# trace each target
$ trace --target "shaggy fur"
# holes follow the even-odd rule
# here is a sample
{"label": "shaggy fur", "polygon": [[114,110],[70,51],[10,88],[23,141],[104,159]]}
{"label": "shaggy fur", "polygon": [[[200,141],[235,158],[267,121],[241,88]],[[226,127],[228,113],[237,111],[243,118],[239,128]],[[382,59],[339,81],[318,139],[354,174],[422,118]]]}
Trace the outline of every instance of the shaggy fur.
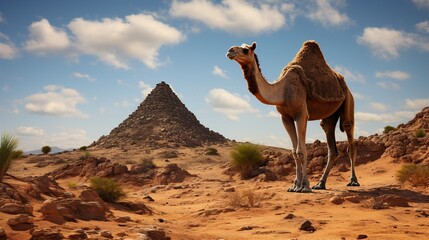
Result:
{"label": "shaggy fur", "polygon": [[292,61],[282,70],[281,75],[284,76],[289,71],[294,71],[301,75],[304,84],[307,88],[309,97],[318,101],[325,102],[332,102],[343,101],[347,93],[347,87],[343,76],[332,69],[329,66],[326,62],[318,44],[314,41],[305,41],[300,50]]}

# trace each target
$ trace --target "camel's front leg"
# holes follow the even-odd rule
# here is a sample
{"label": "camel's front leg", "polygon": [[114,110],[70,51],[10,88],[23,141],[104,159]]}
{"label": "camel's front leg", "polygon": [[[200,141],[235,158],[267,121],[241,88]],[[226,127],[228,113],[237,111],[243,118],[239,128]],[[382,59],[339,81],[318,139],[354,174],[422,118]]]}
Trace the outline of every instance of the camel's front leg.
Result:
{"label": "camel's front leg", "polygon": [[300,185],[302,181],[302,168],[301,163],[298,158],[296,153],[297,147],[297,135],[295,126],[293,118],[289,116],[284,116],[283,114],[282,118],[282,122],[291,140],[293,148],[292,153],[295,161],[296,175],[295,179],[294,180],[293,186],[286,191],[291,192],[297,192],[299,188],[300,190]]}
{"label": "camel's front leg", "polygon": [[306,132],[308,117],[307,111],[303,111],[296,119],[297,125],[298,141],[297,158],[301,163],[301,167],[302,177],[298,192],[304,192],[302,193],[313,192],[310,188],[310,186],[307,173],[307,157],[306,144],[305,146],[306,140]]}

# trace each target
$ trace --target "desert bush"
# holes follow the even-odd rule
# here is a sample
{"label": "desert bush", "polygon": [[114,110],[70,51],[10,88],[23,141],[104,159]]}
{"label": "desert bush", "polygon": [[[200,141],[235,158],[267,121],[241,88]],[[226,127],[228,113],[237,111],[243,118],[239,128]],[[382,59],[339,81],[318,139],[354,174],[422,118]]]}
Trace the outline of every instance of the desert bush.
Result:
{"label": "desert bush", "polygon": [[86,151],[88,147],[86,146],[81,146],[79,149],[79,150],[84,151]]}
{"label": "desert bush", "polygon": [[6,133],[1,135],[0,148],[0,181],[1,183],[3,179],[11,165],[13,161],[14,160],[20,157],[23,153],[21,150],[17,150],[19,142],[18,141],[14,136]]}
{"label": "desert bush", "polygon": [[94,177],[90,179],[91,184],[91,188],[93,188],[104,201],[109,202],[115,202],[121,198],[125,197],[125,194],[118,182],[113,179],[109,178]]}
{"label": "desert bush", "polygon": [[204,154],[209,155],[219,155],[218,150],[215,148],[210,147],[206,149],[206,153]]}
{"label": "desert bush", "polygon": [[234,150],[231,153],[232,161],[233,165],[239,169],[242,177],[245,179],[251,177],[251,172],[261,166],[263,161],[262,150],[258,145],[253,144],[249,143],[244,143],[246,144],[241,144],[236,146]]}
{"label": "desert bush", "polygon": [[417,138],[420,138],[425,137],[426,134],[424,129],[421,128],[416,130],[416,134],[415,134]]}
{"label": "desert bush", "polygon": [[261,204],[263,199],[262,194],[259,194],[249,189],[245,190],[236,192],[232,192],[229,196],[229,205],[235,208],[248,208],[259,207]]}
{"label": "desert bush", "polygon": [[50,146],[43,146],[41,150],[44,155],[45,153],[45,155],[51,152],[51,150],[52,150]]}
{"label": "desert bush", "polygon": [[91,153],[87,151],[86,151],[81,155],[80,159],[83,160],[85,160],[91,157]]}
{"label": "desert bush", "polygon": [[67,183],[67,187],[70,189],[76,189],[78,186],[79,185],[75,182],[71,181]]}
{"label": "desert bush", "polygon": [[385,126],[384,129],[383,133],[388,133],[393,130],[394,130],[396,129],[392,126],[388,125],[389,126]]}
{"label": "desert bush", "polygon": [[403,184],[407,182],[414,186],[429,186],[429,166],[428,166],[421,164],[414,164],[410,163],[412,164],[404,164],[398,171],[396,176],[398,181]]}
{"label": "desert bush", "polygon": [[156,167],[155,163],[154,163],[152,158],[141,158],[140,160],[139,167],[141,167],[142,168],[144,172],[146,172],[151,169],[155,169]]}

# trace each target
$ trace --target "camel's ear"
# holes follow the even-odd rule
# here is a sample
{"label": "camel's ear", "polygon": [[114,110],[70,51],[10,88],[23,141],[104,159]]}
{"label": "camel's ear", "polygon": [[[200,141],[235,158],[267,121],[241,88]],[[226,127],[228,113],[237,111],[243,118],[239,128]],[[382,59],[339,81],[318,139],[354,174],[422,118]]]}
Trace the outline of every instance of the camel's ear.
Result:
{"label": "camel's ear", "polygon": [[256,48],[256,42],[253,42],[250,48],[253,52]]}

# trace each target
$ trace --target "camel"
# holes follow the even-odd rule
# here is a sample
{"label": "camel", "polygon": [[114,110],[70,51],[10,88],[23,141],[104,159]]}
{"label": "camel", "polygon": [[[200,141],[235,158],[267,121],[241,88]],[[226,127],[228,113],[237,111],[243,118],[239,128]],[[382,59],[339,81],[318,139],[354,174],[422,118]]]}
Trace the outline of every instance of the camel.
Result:
{"label": "camel", "polygon": [[283,125],[291,140],[293,148],[292,153],[295,161],[296,175],[292,187],[286,191],[304,193],[311,192],[307,171],[306,133],[307,121],[316,120],[321,120],[320,124],[326,135],[328,150],[328,161],[319,182],[311,188],[317,190],[326,188],[326,184],[329,173],[333,166],[338,153],[335,137],[335,128],[339,118],[340,122],[339,129],[346,132],[348,143],[348,154],[351,165],[351,174],[350,181],[346,186],[360,186],[355,173],[355,167],[356,151],[354,141],[354,99],[344,80],[343,76],[331,69],[326,62],[317,42],[313,41],[305,41],[295,57],[281,72],[279,78],[270,84],[262,74],[257,56],[255,52],[256,46],[255,42],[251,45],[244,44],[240,46],[234,46],[229,49],[226,55],[230,60],[235,60],[241,67],[250,92],[262,103],[275,106],[281,117]]}

